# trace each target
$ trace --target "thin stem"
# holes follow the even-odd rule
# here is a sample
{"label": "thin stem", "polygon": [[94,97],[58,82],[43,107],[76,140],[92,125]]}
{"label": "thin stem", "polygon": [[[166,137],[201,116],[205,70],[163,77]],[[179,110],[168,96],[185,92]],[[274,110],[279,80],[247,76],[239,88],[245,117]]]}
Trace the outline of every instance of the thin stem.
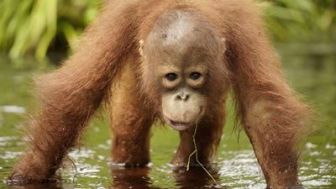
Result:
{"label": "thin stem", "polygon": [[195,150],[190,154],[188,159],[187,168],[186,170],[189,171],[190,169],[190,164],[191,158],[195,153],[196,159],[196,161],[207,174],[212,180],[216,185],[218,184],[214,177],[211,174],[206,168],[200,161],[199,159],[197,146],[196,141],[196,135],[198,127],[198,122],[196,122],[195,131],[194,129],[193,138],[193,142]]}

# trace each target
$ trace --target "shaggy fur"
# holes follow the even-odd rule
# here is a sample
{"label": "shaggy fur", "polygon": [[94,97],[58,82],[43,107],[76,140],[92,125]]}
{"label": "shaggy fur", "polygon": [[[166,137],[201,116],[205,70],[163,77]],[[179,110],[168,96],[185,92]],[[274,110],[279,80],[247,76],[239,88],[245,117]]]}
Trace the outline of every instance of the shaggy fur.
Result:
{"label": "shaggy fur", "polygon": [[[87,29],[77,50],[64,64],[61,68],[36,80],[41,104],[41,112],[32,123],[30,148],[17,163],[10,178],[24,183],[44,181],[49,178],[53,177],[70,148],[74,147],[81,132],[104,99],[111,103],[111,115],[113,142],[112,155],[113,161],[130,165],[142,165],[149,162],[149,130],[155,118],[160,116],[155,90],[151,82],[152,78],[142,72],[141,56],[138,52],[140,40],[146,40],[160,16],[171,10],[189,11],[204,21],[226,42],[222,63],[228,71],[223,71],[222,76],[216,76],[212,83],[206,85],[212,90],[207,114],[202,118],[196,139],[200,153],[200,159],[205,163],[209,161],[219,142],[221,137],[225,114],[223,107],[230,86],[233,90],[237,106],[237,115],[252,143],[256,156],[265,176],[268,187],[283,188],[298,185],[298,154],[295,148],[296,141],[302,132],[309,110],[305,105],[299,102],[285,81],[279,68],[279,60],[266,36],[259,11],[254,2],[247,0],[220,0],[216,1],[192,0],[128,0],[126,1],[108,1],[97,21]],[[192,133],[181,132],[181,143],[172,162],[177,164],[186,162],[189,155],[193,150]],[[222,90],[216,95],[216,88]]]}

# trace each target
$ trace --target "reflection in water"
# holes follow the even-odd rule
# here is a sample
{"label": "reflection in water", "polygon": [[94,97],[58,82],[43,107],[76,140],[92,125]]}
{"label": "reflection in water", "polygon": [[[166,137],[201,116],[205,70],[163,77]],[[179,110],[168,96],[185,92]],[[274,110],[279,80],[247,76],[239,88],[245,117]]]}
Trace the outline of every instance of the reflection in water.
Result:
{"label": "reflection in water", "polygon": [[[179,168],[174,170],[173,174],[176,184],[175,183],[176,188],[183,189],[202,189],[207,188],[212,189],[219,189],[224,187],[215,183],[219,183],[219,175],[217,169],[209,168],[209,172],[211,173],[212,177],[216,179],[214,182],[210,177],[202,168],[198,167],[193,167],[188,171],[184,168]],[[110,189],[127,189],[131,188],[138,189],[159,189],[160,187],[153,186],[153,182],[148,175],[151,168],[145,167],[143,168],[121,169],[112,169],[112,175],[113,183]]]}
{"label": "reflection in water", "polygon": [[[207,168],[207,171],[211,174],[213,178],[212,178],[200,167],[191,167],[189,171],[186,171],[185,167],[177,170],[174,170],[173,174],[175,179],[177,188],[184,189],[191,189],[189,188],[198,189],[202,189],[206,188],[213,189],[217,188],[215,189],[227,188],[219,184],[220,183],[219,178],[218,169],[213,167],[211,168]],[[212,179],[214,178],[215,180]]]}
{"label": "reflection in water", "polygon": [[112,168],[112,171],[111,169],[113,183],[111,187],[111,189],[127,189],[131,188],[138,189],[153,189],[156,187],[151,187],[152,183],[148,175],[150,168],[146,167],[142,167],[144,168],[132,168],[128,169],[118,168]]}
{"label": "reflection in water", "polygon": [[32,185],[18,186],[12,186],[8,188],[10,189],[62,189],[64,188],[60,185],[62,184],[55,183],[51,183],[53,184],[36,184]]}
{"label": "reflection in water", "polygon": [[[218,170],[214,168],[208,168],[209,173],[211,173],[212,177],[216,179],[215,182],[201,167],[191,167],[189,171],[184,168],[179,168],[174,170],[173,174],[176,184],[175,183],[176,188],[183,189],[202,189],[206,188],[211,189],[223,189],[227,187],[219,185],[219,177]],[[108,188],[113,189],[162,189],[159,187],[153,186],[153,183],[149,176],[150,171],[150,167],[136,168],[129,168],[127,169],[119,167],[111,169],[112,181],[112,185]],[[55,183],[43,184],[36,184],[21,186],[9,186],[10,189],[69,189],[76,188],[75,186],[60,182]]]}

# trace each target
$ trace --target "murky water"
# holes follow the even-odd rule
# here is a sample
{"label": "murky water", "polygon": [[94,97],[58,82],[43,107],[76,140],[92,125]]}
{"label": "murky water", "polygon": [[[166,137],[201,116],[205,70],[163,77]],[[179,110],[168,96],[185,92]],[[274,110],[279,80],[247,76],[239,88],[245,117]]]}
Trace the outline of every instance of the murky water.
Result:
{"label": "murky water", "polygon": [[[250,145],[242,131],[238,141],[238,134],[233,130],[232,115],[230,115],[217,157],[215,169],[209,170],[215,179],[215,182],[202,170],[181,171],[173,172],[169,163],[178,143],[177,133],[168,128],[160,127],[153,129],[151,144],[152,163],[149,168],[127,169],[116,169],[110,168],[109,161],[110,144],[107,119],[103,116],[95,119],[91,124],[82,140],[83,144],[78,149],[74,149],[70,154],[61,171],[63,181],[52,185],[37,185],[22,187],[11,187],[15,188],[103,188],[139,188],[143,189],[150,188],[256,188],[265,188],[265,182]],[[286,73],[291,85],[305,97],[306,101],[312,105],[318,114],[317,130],[307,140],[303,150],[300,173],[301,182],[308,188],[326,188],[331,189],[336,188],[336,62],[336,55],[316,55],[312,56],[303,55],[297,56],[289,55],[283,60]],[[36,105],[31,95],[31,77],[38,71],[29,68],[19,69],[13,69],[4,58],[0,63],[0,181],[0,188],[8,188],[4,182],[16,159],[24,149],[24,122]],[[233,109],[230,105],[227,109]]]}

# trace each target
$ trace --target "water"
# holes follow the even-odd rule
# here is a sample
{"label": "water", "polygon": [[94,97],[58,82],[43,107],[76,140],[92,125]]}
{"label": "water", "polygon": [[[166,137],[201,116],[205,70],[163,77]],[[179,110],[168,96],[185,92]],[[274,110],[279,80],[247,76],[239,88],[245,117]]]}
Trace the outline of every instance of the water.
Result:
{"label": "water", "polygon": [[[103,115],[93,120],[82,140],[82,145],[71,152],[61,171],[63,180],[61,182],[50,185],[37,185],[22,187],[27,189],[34,188],[62,188],[67,189],[78,188],[136,188],[187,188],[265,188],[265,182],[250,145],[244,133],[240,132],[238,141],[238,134],[232,127],[232,114],[230,114],[225,129],[223,138],[217,155],[216,166],[214,170],[209,170],[216,180],[216,184],[204,171],[197,170],[173,172],[169,163],[176,148],[179,140],[176,132],[166,127],[154,127],[151,142],[152,163],[149,168],[127,169],[112,169],[109,165],[109,158],[110,144],[107,118]],[[336,63],[336,55],[331,54],[327,55],[285,55],[284,62],[285,71],[290,83],[314,108],[318,115],[317,129],[307,140],[303,149],[300,172],[300,178],[306,188],[336,188]],[[33,98],[31,80],[32,76],[41,72],[45,72],[45,69],[34,69],[29,66],[19,69],[12,68],[6,59],[0,59],[0,175],[0,188],[8,188],[4,182],[16,160],[24,149],[24,133],[25,121],[29,116],[28,112],[33,112],[36,104]],[[228,109],[233,109],[230,104]]]}

